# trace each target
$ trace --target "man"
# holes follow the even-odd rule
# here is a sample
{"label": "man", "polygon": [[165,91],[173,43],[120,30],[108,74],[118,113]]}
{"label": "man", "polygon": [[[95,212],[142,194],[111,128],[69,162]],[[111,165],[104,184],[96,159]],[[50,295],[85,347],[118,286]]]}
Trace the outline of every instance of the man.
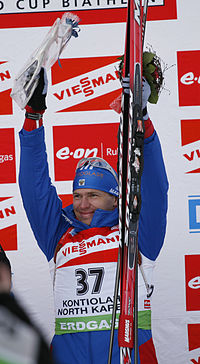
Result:
{"label": "man", "polygon": [[[110,332],[110,323],[113,305],[114,284],[119,240],[117,199],[118,195],[118,183],[116,173],[106,161],[96,158],[90,158],[80,161],[77,167],[73,184],[73,204],[64,209],[49,176],[42,121],[42,116],[46,107],[44,89],[45,84],[44,69],[40,74],[39,83],[26,108],[26,117],[23,128],[20,132],[21,150],[21,156],[19,182],[24,206],[38,245],[46,256],[54,273],[55,312],[56,316],[55,335],[52,343],[53,353],[59,364],[107,364]],[[149,283],[151,283],[151,276],[155,261],[163,244],[166,226],[167,198],[168,183],[163,162],[159,140],[147,113],[145,117],[144,168],[142,179],[142,205],[139,228],[139,247],[142,259],[142,269]],[[157,363],[151,333],[150,304],[147,294],[144,277],[139,272],[139,364]],[[114,339],[113,358],[113,363],[119,363],[119,351],[116,331]],[[149,94],[144,103],[145,110]]]}

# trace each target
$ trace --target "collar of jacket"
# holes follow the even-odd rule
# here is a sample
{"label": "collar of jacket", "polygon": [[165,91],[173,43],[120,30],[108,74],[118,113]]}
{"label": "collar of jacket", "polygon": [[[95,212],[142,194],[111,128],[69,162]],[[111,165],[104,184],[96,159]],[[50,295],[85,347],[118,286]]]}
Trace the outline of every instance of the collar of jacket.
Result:
{"label": "collar of jacket", "polygon": [[92,221],[90,225],[85,224],[76,219],[73,209],[73,204],[72,204],[63,209],[64,214],[66,217],[69,224],[75,228],[76,234],[80,231],[96,227],[111,227],[117,225],[118,225],[119,221],[118,220],[118,210],[116,207],[114,210],[110,211],[103,210],[101,209],[97,209],[94,214]]}

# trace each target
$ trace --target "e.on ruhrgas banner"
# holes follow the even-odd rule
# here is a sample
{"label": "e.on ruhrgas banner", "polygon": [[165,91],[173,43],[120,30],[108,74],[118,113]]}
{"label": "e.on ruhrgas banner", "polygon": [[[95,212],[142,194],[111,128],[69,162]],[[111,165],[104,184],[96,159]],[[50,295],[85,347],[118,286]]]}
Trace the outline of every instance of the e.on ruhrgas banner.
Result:
{"label": "e.on ruhrgas banner", "polygon": [[179,106],[198,106],[200,102],[200,92],[199,88],[200,82],[199,66],[200,58],[200,50],[194,50],[190,51],[178,51],[177,54],[178,68],[179,90]]}
{"label": "e.on ruhrgas banner", "polygon": [[[44,116],[45,137],[51,178],[64,207],[72,203],[72,182],[77,163],[82,157],[96,156],[105,158],[116,170],[118,153],[117,136],[120,116],[111,107],[112,102],[121,96],[121,86],[118,71],[120,59],[124,52],[127,0],[0,0],[0,39],[1,45],[0,68],[0,241],[12,263],[13,291],[21,300],[44,333],[50,343],[54,330],[54,314],[52,284],[46,259],[38,247],[25,213],[19,190],[18,181],[20,150],[18,133],[23,125],[24,113],[10,97],[14,79],[34,50],[39,46],[55,20],[66,12],[77,14],[80,18],[78,38],[72,38],[60,58],[48,72],[48,85],[47,110]],[[157,105],[148,104],[148,111],[160,138],[169,182],[168,222],[164,245],[156,263],[154,279],[154,292],[152,304],[152,321],[153,337],[159,364],[200,364],[200,255],[199,251],[200,231],[200,190],[199,186],[200,166],[200,80],[199,66],[200,62],[199,25],[200,4],[199,0],[149,0],[145,43],[144,48],[153,50],[160,57],[164,72],[164,84]],[[134,0],[134,4],[137,10],[138,1]]]}
{"label": "e.on ruhrgas banner", "polygon": [[[76,165],[80,159],[90,157],[100,157],[106,159],[115,170],[117,170],[117,140],[118,124],[115,123],[111,124],[82,125],[68,126],[54,126],[53,129],[54,151],[55,181],[73,180],[74,178]],[[110,135],[114,135],[111,140]],[[73,138],[75,134],[77,138]]]}
{"label": "e.on ruhrgas banner", "polygon": [[12,183],[16,183],[16,176],[15,155],[15,149],[14,132],[14,128],[1,128],[0,131],[0,139],[1,151],[0,160],[1,166],[0,183],[5,183],[7,184]]}

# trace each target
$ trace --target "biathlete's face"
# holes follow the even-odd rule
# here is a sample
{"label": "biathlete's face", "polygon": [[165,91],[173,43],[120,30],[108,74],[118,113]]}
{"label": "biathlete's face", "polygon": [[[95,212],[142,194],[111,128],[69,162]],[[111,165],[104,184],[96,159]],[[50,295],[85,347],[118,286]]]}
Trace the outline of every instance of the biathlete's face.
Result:
{"label": "biathlete's face", "polygon": [[73,192],[73,206],[75,215],[78,220],[90,226],[95,210],[97,209],[101,209],[110,211],[117,207],[117,197],[103,191],[92,189],[78,189]]}

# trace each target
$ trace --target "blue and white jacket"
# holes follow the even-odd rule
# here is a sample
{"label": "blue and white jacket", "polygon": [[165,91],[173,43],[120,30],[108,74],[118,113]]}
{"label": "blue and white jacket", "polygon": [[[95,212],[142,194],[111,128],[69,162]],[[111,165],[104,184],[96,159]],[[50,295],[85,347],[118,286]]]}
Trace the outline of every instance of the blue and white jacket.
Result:
{"label": "blue and white jacket", "polygon": [[[107,363],[109,340],[109,333],[113,302],[114,285],[119,237],[118,226],[118,209],[111,211],[96,210],[90,226],[78,221],[73,213],[73,204],[62,210],[62,203],[58,196],[55,188],[52,184],[49,175],[44,137],[44,127],[40,128],[28,133],[23,128],[20,132],[21,154],[19,181],[24,208],[38,244],[50,263],[54,265],[54,286],[56,319],[55,330],[55,336],[53,340],[53,351],[59,364],[100,364]],[[167,201],[168,184],[158,136],[154,130],[153,135],[144,141],[144,166],[141,191],[142,195],[142,205],[139,224],[139,247],[142,257],[142,268],[147,280],[151,285],[151,278],[155,261],[163,245],[166,227]],[[151,340],[150,301],[147,297],[146,289],[142,275],[139,270],[139,346]],[[113,355],[114,363],[119,363],[117,337],[115,337]],[[142,364],[142,354],[138,362]]]}

